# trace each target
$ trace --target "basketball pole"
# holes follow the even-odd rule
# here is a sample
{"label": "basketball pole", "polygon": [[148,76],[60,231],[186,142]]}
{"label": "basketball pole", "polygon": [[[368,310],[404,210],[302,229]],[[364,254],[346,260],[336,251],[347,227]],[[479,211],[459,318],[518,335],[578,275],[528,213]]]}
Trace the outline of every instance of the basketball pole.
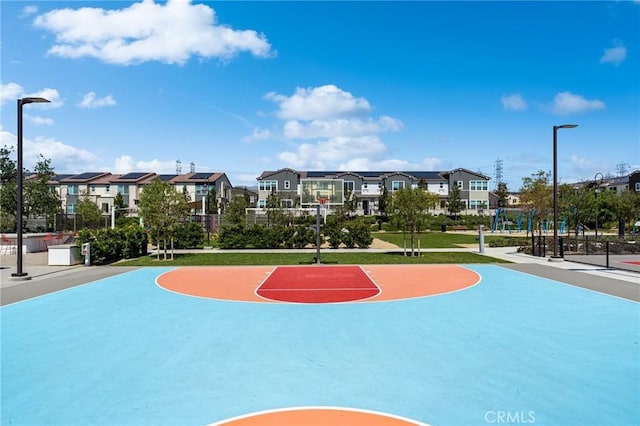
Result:
{"label": "basketball pole", "polygon": [[320,264],[321,263],[320,256],[320,240],[321,242],[320,233],[320,206],[319,203],[316,207],[316,252],[317,250],[316,259],[316,264]]}

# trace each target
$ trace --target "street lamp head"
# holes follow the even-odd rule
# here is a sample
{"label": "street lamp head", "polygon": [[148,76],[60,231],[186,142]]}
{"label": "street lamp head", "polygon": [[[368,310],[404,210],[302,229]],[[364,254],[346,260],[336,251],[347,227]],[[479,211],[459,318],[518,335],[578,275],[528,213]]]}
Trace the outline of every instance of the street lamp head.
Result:
{"label": "street lamp head", "polygon": [[51,101],[50,100],[40,97],[28,97],[19,99],[20,104],[39,103],[48,103]]}
{"label": "street lamp head", "polygon": [[555,126],[553,127],[557,129],[566,128],[574,128],[579,126],[576,124],[566,124],[562,125]]}

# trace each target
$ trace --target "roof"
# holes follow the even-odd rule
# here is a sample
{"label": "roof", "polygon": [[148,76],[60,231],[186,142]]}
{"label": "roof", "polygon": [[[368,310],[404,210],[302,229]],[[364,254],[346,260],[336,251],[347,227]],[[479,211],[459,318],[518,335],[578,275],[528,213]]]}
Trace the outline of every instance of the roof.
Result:
{"label": "roof", "polygon": [[349,171],[341,170],[343,171],[330,170],[324,171],[318,170],[302,171],[298,171],[288,168],[284,168],[273,171],[264,171],[256,180],[262,180],[279,173],[287,171],[298,174],[300,179],[307,179],[320,178],[331,179],[347,175],[357,176],[365,180],[373,180],[382,179],[389,175],[396,174],[403,174],[416,179],[433,180],[441,180],[445,179],[443,173],[449,172],[433,171]]}
{"label": "roof", "polygon": [[195,184],[203,182],[215,182],[219,179],[226,175],[220,172],[199,172],[197,173],[191,173],[179,175],[175,175],[170,181],[177,183],[193,183]]}
{"label": "roof", "polygon": [[105,172],[87,172],[83,173],[70,176],[61,180],[61,182],[66,183],[87,183],[92,181],[100,177],[111,176],[111,173]]}
{"label": "roof", "polygon": [[492,178],[479,172],[472,171],[468,169],[462,168],[458,168],[450,171],[445,171],[441,172],[443,176],[445,175],[449,175],[458,172],[464,172],[478,176],[486,179],[489,180]]}

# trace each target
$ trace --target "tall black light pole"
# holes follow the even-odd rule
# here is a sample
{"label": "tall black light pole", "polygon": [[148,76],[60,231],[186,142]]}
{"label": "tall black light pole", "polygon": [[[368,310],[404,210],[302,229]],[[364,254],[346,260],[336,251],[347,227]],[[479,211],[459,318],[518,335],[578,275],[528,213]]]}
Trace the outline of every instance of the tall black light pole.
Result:
{"label": "tall black light pole", "polygon": [[203,211],[205,222],[206,220],[205,225],[207,232],[207,245],[209,244],[210,236],[210,225],[209,210],[210,196],[208,184],[208,181],[205,181],[204,186],[205,198],[205,202],[203,205]]}
{"label": "tall black light pole", "polygon": [[[595,237],[597,241],[598,233],[598,203],[597,199],[600,185],[601,185],[603,180],[604,180],[604,177],[602,173],[599,172],[595,174],[594,179],[594,186],[595,208]],[[600,176],[599,180],[598,176]]]}
{"label": "tall black light pole", "polygon": [[17,208],[16,212],[17,248],[17,271],[10,276],[14,279],[28,280],[30,278],[26,272],[23,272],[23,182],[23,105],[31,103],[46,103],[51,102],[44,98],[36,97],[25,97],[17,100]]}
{"label": "tall black light pole", "polygon": [[573,124],[563,124],[565,125],[553,126],[553,208],[554,212],[553,213],[553,254],[552,259],[560,259],[558,252],[558,232],[557,228],[558,224],[558,190],[557,167],[557,129],[575,128],[579,125]]}

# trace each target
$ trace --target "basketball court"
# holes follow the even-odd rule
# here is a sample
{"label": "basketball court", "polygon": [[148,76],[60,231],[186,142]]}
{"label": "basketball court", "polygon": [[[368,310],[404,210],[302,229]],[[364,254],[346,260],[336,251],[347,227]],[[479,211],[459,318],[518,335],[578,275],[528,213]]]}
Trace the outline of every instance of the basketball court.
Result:
{"label": "basketball court", "polygon": [[121,425],[459,425],[502,423],[635,425],[640,423],[640,312],[638,303],[494,265],[309,265],[304,266],[143,268],[2,307],[2,425]]}

